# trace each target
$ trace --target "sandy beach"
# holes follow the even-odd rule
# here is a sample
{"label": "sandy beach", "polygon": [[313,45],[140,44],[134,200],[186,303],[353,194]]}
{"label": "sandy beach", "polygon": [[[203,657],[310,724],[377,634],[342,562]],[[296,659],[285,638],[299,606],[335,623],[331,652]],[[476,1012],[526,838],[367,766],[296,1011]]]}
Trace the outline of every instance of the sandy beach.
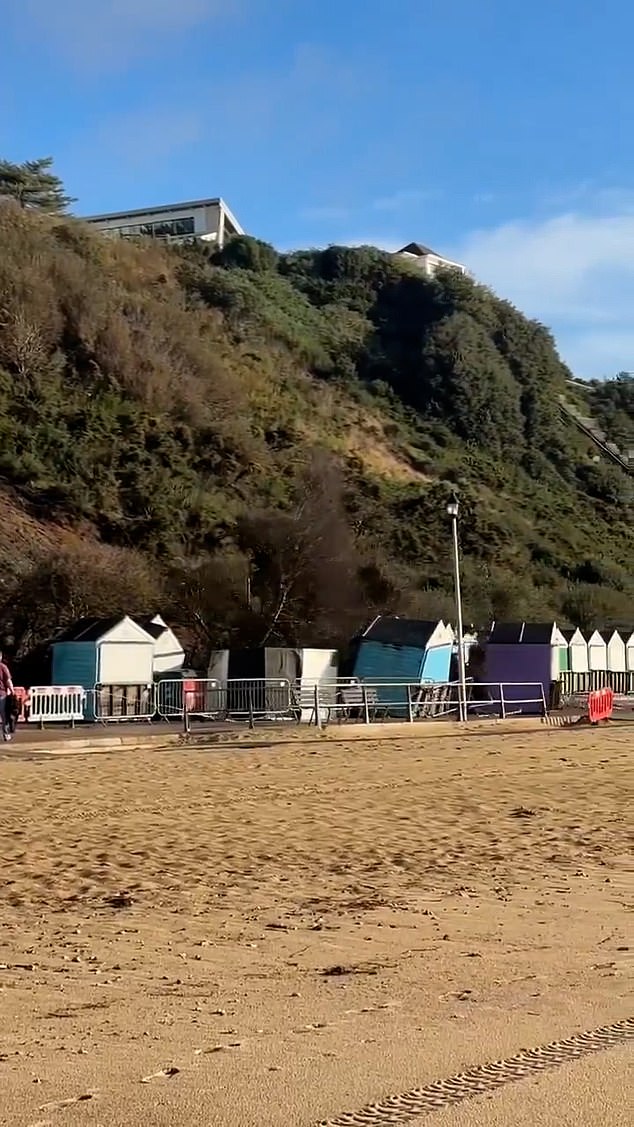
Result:
{"label": "sandy beach", "polygon": [[[337,739],[258,749],[135,751],[0,763],[0,1123],[18,1127],[309,1127],[485,1063],[631,1017],[633,876],[631,867],[634,729],[622,727],[446,737]],[[498,1124],[619,1125],[626,1122],[623,1093],[631,1058],[623,1045],[424,1116],[439,1127]]]}

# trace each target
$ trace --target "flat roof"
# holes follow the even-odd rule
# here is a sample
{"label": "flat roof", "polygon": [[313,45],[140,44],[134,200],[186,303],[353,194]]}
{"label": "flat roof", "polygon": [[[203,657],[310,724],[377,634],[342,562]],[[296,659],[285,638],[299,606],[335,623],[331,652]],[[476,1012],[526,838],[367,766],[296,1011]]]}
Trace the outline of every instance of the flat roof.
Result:
{"label": "flat roof", "polygon": [[211,198],[172,204],[152,206],[133,210],[79,217],[84,221],[94,223],[113,220],[122,220],[138,218],[150,214],[167,214],[211,206],[220,206],[234,227],[241,233],[242,229],[229,208],[221,197]]}

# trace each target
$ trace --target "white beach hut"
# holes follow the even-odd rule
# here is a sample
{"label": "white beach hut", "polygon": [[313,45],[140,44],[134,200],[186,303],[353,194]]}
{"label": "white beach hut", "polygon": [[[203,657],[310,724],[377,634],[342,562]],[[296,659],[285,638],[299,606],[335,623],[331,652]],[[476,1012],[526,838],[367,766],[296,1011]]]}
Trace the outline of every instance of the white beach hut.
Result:
{"label": "white beach hut", "polygon": [[602,671],[607,671],[608,665],[608,660],[607,645],[604,637],[600,630],[596,630],[588,637],[588,659],[589,669],[591,672]]}
{"label": "white beach hut", "polygon": [[588,672],[589,666],[588,642],[579,628],[564,632],[568,642],[569,666],[570,673],[580,674],[584,674]]}
{"label": "white beach hut", "polygon": [[602,635],[606,643],[607,653],[607,667],[608,671],[618,673],[623,673],[627,671],[626,656],[626,642],[617,629],[604,631],[603,630]]}
{"label": "white beach hut", "polygon": [[166,623],[159,613],[152,616],[135,616],[135,620],[154,640],[153,663],[153,671],[154,675],[179,672],[183,667],[185,655],[183,647],[174,632]]}

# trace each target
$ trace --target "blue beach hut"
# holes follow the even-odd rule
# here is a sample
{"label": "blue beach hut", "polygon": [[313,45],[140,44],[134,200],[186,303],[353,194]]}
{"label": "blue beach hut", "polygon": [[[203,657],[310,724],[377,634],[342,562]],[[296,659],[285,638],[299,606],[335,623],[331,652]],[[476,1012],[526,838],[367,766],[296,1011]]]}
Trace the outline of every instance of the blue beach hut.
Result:
{"label": "blue beach hut", "polygon": [[377,686],[377,699],[381,703],[407,706],[407,688],[395,690],[386,686],[401,682],[414,686],[426,683],[445,683],[449,681],[454,639],[453,629],[441,620],[423,621],[379,615],[359,638],[353,669],[354,677]]}

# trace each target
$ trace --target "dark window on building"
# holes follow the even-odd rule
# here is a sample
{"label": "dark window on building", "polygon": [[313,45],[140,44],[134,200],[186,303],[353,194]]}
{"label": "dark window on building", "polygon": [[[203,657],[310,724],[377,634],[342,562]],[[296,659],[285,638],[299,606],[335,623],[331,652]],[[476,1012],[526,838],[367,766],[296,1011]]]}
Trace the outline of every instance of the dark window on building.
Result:
{"label": "dark window on building", "polygon": [[164,220],[138,224],[128,224],[106,229],[106,233],[118,235],[125,238],[144,237],[163,239],[180,238],[194,235],[195,231],[194,217],[190,216],[171,220]]}

